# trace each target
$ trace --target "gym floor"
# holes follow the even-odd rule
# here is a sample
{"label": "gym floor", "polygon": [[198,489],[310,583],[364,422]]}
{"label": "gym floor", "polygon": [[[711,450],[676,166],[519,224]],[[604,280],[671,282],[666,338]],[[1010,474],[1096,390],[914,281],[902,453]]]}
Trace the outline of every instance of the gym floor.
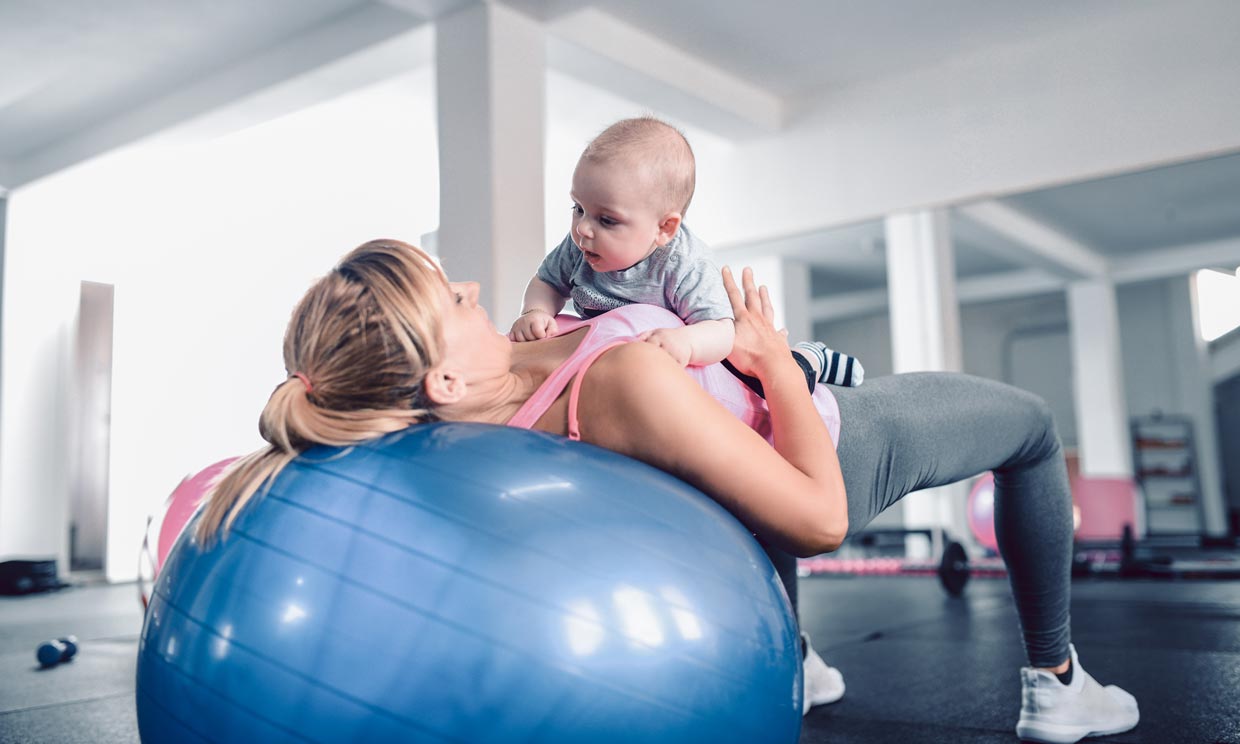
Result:
{"label": "gym floor", "polygon": [[[1004,580],[974,579],[961,599],[948,599],[934,577],[814,577],[800,581],[803,623],[824,659],[843,670],[849,691],[841,702],[813,710],[805,720],[800,743],[841,742],[1014,742],[1020,691],[1017,671],[1023,660],[1015,616]],[[1083,666],[1104,683],[1120,684],[1142,703],[1142,721],[1134,731],[1099,741],[1167,744],[1173,742],[1240,743],[1240,581],[1090,580],[1075,581],[1073,599],[1074,638]],[[134,585],[74,587],[51,595],[0,599],[0,744],[40,742],[99,744],[138,742],[134,703],[134,661],[142,617]],[[40,671],[33,655],[39,641],[67,634],[78,635],[81,650],[72,662]]]}

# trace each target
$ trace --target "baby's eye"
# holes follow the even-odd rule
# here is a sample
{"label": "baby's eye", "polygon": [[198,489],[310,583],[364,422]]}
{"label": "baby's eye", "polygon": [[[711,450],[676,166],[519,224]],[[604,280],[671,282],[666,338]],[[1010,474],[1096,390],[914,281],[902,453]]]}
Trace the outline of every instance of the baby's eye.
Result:
{"label": "baby's eye", "polygon": [[572,213],[579,216],[583,214],[583,210],[579,204],[573,202],[571,209]]}
{"label": "baby's eye", "polygon": [[599,218],[599,223],[606,227],[612,227],[619,224],[615,219],[608,217],[604,216]]}

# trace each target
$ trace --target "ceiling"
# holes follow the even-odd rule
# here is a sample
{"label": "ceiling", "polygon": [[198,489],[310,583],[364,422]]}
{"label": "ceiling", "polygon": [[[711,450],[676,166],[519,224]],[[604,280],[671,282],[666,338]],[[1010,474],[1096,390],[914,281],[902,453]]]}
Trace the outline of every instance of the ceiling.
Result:
{"label": "ceiling", "polygon": [[956,56],[1061,28],[1066,24],[1094,22],[1125,9],[1123,0],[1092,0],[1088,5],[1072,0],[1045,0],[1035,3],[999,3],[982,0],[781,0],[776,4],[739,0],[626,0],[611,2],[595,0],[508,0],[508,4],[548,21],[585,8],[595,8],[651,34],[669,40],[687,52],[739,78],[788,98],[902,73]]}
{"label": "ceiling", "polygon": [[172,4],[143,0],[111,0],[105,4],[88,0],[8,0],[0,4],[0,127],[0,159],[12,159],[47,146],[92,125],[165,94],[177,86],[256,53],[273,44],[364,4],[367,0],[264,0],[260,4],[238,0],[178,0]]}
{"label": "ceiling", "polygon": [[[253,91],[233,80],[229,91],[220,91],[219,75],[247,65],[255,86],[291,76],[449,12],[471,0],[120,0],[5,0],[0,3],[0,187],[11,187],[82,158],[73,140],[92,130],[129,121],[154,101],[190,96],[199,85],[200,110],[184,99],[175,114],[182,120],[201,113],[225,92],[239,98]],[[984,0],[883,0],[783,0],[775,6],[744,0],[505,0],[505,4],[529,15],[551,21],[585,10],[596,10],[666,42],[724,72],[791,103],[832,89],[893,75],[1079,23],[1099,21],[1128,7],[1122,0],[1047,0],[1037,3],[995,3]],[[315,36],[315,48],[302,48],[280,60],[263,60],[269,50]],[[40,155],[58,149],[75,151],[59,159]],[[150,114],[139,124],[153,127]],[[574,40],[589,47],[589,38]]]}
{"label": "ceiling", "polygon": [[[427,23],[469,0],[112,0],[6,0],[0,3],[0,186],[31,178],[189,119]],[[791,101],[894,75],[1076,25],[1098,24],[1133,7],[1125,0],[1046,0],[1036,3],[996,3],[989,0],[782,0],[778,5],[737,0],[506,0],[506,4],[528,15],[552,22],[586,10],[600,11],[752,85]],[[1064,236],[1076,248],[1112,261],[1150,255],[1171,246],[1240,238],[1240,153],[997,198],[994,202]],[[874,290],[886,285],[882,222],[874,221],[775,240],[750,249],[772,250],[811,261],[816,294]],[[1015,273],[1031,266],[1018,235],[952,213],[958,275],[963,279]],[[388,66],[412,63],[403,51]]]}
{"label": "ceiling", "polygon": [[1106,255],[1115,256],[1145,252],[1183,244],[1196,243],[1240,236],[1240,153],[1031,192],[1002,200],[1028,215],[1052,223]]}

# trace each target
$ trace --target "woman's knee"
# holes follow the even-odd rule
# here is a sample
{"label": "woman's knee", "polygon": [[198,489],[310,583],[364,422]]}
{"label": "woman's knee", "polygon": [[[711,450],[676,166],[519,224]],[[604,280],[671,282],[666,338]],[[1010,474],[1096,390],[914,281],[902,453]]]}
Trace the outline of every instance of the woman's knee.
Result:
{"label": "woman's knee", "polygon": [[1040,459],[1059,454],[1062,450],[1052,409],[1044,398],[1028,391],[1012,388],[1018,393],[1015,397],[1019,407],[1022,430],[1027,432],[1026,446],[1022,448],[1023,459],[1032,458]]}

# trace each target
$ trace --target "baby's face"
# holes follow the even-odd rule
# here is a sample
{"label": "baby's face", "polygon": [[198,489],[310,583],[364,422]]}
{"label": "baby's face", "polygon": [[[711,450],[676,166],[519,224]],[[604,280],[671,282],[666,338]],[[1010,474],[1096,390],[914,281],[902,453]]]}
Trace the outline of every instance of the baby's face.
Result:
{"label": "baby's face", "polygon": [[573,201],[571,236],[591,267],[597,272],[615,271],[629,268],[649,256],[660,242],[660,226],[665,214],[654,205],[659,193],[647,185],[647,178],[636,168],[622,162],[579,161],[575,171],[570,195]]}

